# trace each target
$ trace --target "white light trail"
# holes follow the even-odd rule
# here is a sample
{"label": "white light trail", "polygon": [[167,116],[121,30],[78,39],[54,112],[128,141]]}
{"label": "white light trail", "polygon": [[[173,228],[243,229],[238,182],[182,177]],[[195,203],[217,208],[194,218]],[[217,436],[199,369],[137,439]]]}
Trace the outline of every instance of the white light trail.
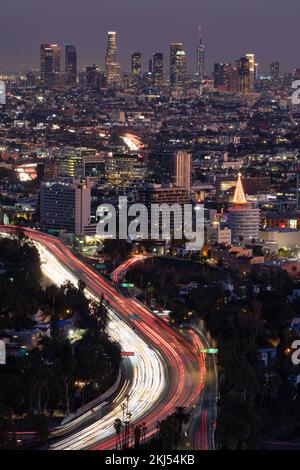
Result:
{"label": "white light trail", "polygon": [[[109,307],[109,322],[107,332],[113,340],[118,341],[123,351],[135,351],[135,356],[129,358],[133,371],[133,380],[124,387],[123,401],[119,403],[121,393],[113,402],[114,408],[96,422],[79,431],[75,432],[70,436],[62,439],[57,443],[52,445],[51,449],[68,450],[77,450],[91,447],[104,439],[115,435],[114,422],[117,418],[122,419],[122,413],[121,404],[126,402],[125,394],[130,393],[129,410],[136,422],[140,419],[152,408],[153,404],[161,398],[166,386],[164,363],[159,353],[148,345],[113,310]],[[67,280],[76,285],[78,278],[59,262],[54,255],[42,245],[35,242],[40,254],[42,262],[42,269],[45,275],[58,285],[62,284]],[[91,416],[90,411],[77,418],[76,422],[84,421],[87,416]],[[72,421],[64,426],[60,427],[57,434],[71,427]],[[100,300],[87,288],[86,293],[89,298]]]}

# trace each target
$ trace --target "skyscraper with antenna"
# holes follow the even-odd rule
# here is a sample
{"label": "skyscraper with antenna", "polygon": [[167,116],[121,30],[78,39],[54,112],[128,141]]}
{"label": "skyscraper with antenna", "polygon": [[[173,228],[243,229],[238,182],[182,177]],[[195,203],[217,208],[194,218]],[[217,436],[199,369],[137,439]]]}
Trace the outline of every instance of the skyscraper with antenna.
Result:
{"label": "skyscraper with antenna", "polygon": [[203,43],[202,34],[202,28],[203,27],[199,26],[199,35],[197,49],[197,75],[199,83],[202,84],[204,80],[205,68],[205,47]]}

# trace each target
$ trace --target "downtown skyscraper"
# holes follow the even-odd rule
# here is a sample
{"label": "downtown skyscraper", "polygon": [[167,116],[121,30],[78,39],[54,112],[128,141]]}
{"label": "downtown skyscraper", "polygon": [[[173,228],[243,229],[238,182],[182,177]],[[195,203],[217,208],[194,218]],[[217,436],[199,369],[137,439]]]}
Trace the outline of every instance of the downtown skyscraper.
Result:
{"label": "downtown skyscraper", "polygon": [[142,74],[142,54],[139,52],[132,52],[131,57],[131,71],[132,81],[134,85],[136,85],[140,82]]}
{"label": "downtown skyscraper", "polygon": [[199,27],[199,39],[197,47],[197,75],[199,83],[202,84],[204,80],[205,68],[205,47],[203,43],[202,36],[202,29],[203,28]]}
{"label": "downtown skyscraper", "polygon": [[61,68],[61,51],[60,47],[56,44],[42,44],[40,48],[40,76],[41,84],[47,86],[52,85],[55,81],[55,75],[60,73]]}
{"label": "downtown skyscraper", "polygon": [[159,52],[155,52],[153,56],[153,85],[157,87],[158,87],[162,86],[164,77],[163,66],[163,54]]}
{"label": "downtown skyscraper", "polygon": [[76,84],[77,78],[77,54],[76,49],[74,45],[66,45],[65,50],[65,66],[66,80],[66,84],[69,86],[73,86]]}
{"label": "downtown skyscraper", "polygon": [[250,90],[252,91],[254,90],[255,82],[255,55],[252,53],[247,53],[245,56],[246,58],[249,62],[249,70]]}
{"label": "downtown skyscraper", "polygon": [[172,43],[170,46],[170,82],[171,86],[176,84],[177,74],[177,62],[176,58],[177,52],[182,52],[183,50],[183,44],[181,43]]}
{"label": "downtown skyscraper", "polygon": [[107,87],[111,89],[116,87],[120,81],[120,66],[117,60],[117,51],[116,32],[109,31],[108,34],[108,38],[106,54],[105,63],[106,73]]}

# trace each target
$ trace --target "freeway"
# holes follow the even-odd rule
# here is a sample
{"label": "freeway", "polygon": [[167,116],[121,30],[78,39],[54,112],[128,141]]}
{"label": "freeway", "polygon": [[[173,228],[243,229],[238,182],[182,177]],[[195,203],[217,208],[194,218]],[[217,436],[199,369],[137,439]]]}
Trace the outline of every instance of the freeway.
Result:
{"label": "freeway", "polygon": [[[130,395],[129,406],[133,424],[146,422],[148,439],[155,434],[157,421],[161,420],[174,411],[176,406],[185,406],[188,410],[196,402],[203,388],[205,379],[205,363],[202,356],[183,338],[162,321],[154,316],[152,312],[134,299],[125,297],[106,280],[97,274],[74,255],[59,239],[35,230],[25,229],[25,233],[39,248],[43,262],[42,266],[44,273],[59,285],[67,279],[75,283],[80,279],[85,282],[88,296],[98,299],[103,295],[109,306],[110,319],[109,328],[109,335],[119,342],[123,351],[133,351],[135,355],[127,359],[131,366],[128,380],[125,387],[112,402],[104,405],[102,415],[93,423],[86,422],[82,429],[74,430],[66,437],[60,437],[51,445],[51,449],[112,449],[116,447],[116,439],[113,424],[116,418],[122,418],[122,404],[127,402],[126,395]],[[0,226],[0,232],[14,234],[16,229],[8,226]],[[131,320],[132,315],[139,315],[140,321]],[[201,433],[207,433],[207,428],[203,428]]]}
{"label": "freeway", "polygon": [[147,255],[136,255],[126,260],[114,270],[111,274],[111,278],[116,285],[118,283],[123,279],[125,274],[127,270],[133,267],[134,265],[139,263],[150,257]]}
{"label": "freeway", "polygon": [[[189,437],[189,441],[193,449],[206,450],[215,449],[214,435],[217,416],[217,405],[218,385],[216,359],[214,355],[206,354],[202,354],[203,366],[201,370],[203,387],[202,391],[194,405],[190,421],[186,427],[186,432]],[[196,353],[202,349],[207,349],[211,347],[207,338],[199,324],[194,324],[192,328],[187,323],[185,331],[188,341],[193,345]],[[150,257],[145,255],[135,255],[125,261],[114,270],[111,276],[115,284],[125,279],[126,272],[136,264],[141,262]]]}

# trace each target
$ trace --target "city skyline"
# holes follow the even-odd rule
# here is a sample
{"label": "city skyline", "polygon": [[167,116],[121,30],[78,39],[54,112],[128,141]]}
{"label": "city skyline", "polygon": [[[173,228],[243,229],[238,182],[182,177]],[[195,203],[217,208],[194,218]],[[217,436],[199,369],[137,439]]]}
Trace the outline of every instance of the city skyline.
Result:
{"label": "city skyline", "polygon": [[[156,0],[149,5],[141,5],[135,0],[124,2],[117,0],[99,5],[93,0],[89,0],[83,5],[76,1],[72,5],[72,9],[68,8],[66,0],[58,4],[57,0],[52,1],[50,7],[46,5],[41,8],[36,0],[26,1],[26,8],[17,0],[3,3],[0,21],[0,38],[5,47],[0,50],[0,70],[25,70],[38,67],[39,45],[43,43],[75,44],[78,51],[79,69],[96,62],[104,67],[107,31],[116,31],[118,36],[118,55],[123,71],[130,71],[131,51],[140,51],[143,57],[143,69],[147,69],[148,60],[156,52],[162,52],[167,57],[171,42],[182,42],[187,56],[187,64],[189,72],[196,71],[196,50],[198,39],[198,27],[202,25],[202,34],[206,52],[206,72],[211,73],[215,62],[230,62],[248,52],[254,52],[260,65],[260,72],[267,71],[270,63],[279,59],[282,73],[291,71],[298,66],[295,56],[293,44],[297,42],[296,21],[300,7],[295,0],[288,0],[291,7],[281,12],[279,0],[272,0],[272,11],[268,5],[261,5],[257,0],[253,1],[251,7],[243,7],[242,3],[235,0],[228,0],[225,5],[218,0],[213,2],[203,1],[200,6],[193,0],[184,5],[176,0],[172,2],[167,0],[159,10],[155,8]],[[268,29],[268,42],[264,35]],[[277,33],[284,30],[284,34]],[[44,18],[48,20],[45,25]]]}

